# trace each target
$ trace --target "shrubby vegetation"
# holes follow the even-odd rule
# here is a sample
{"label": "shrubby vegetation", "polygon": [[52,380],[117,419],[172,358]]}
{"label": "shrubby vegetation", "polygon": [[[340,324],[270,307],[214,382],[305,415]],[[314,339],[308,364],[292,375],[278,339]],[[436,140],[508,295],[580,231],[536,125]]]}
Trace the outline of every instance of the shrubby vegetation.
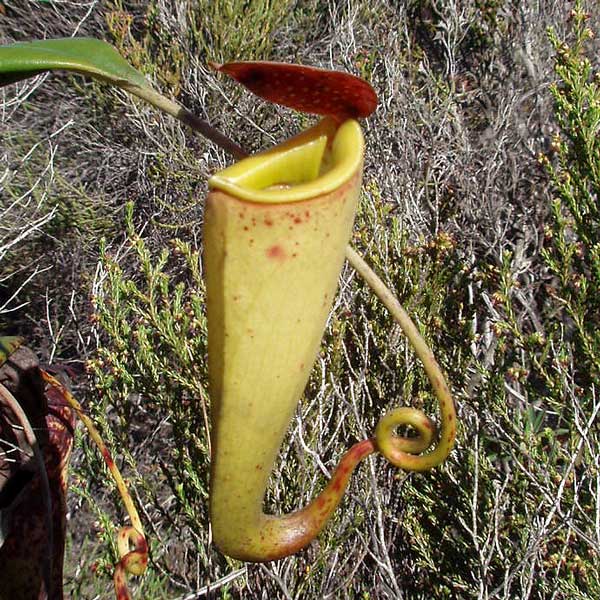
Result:
{"label": "shrubby vegetation", "polygon": [[[138,586],[137,598],[183,598],[216,581],[214,598],[600,598],[600,480],[597,382],[600,362],[600,222],[597,203],[600,186],[600,77],[597,64],[600,15],[595,2],[477,0],[256,2],[114,1],[97,4],[1,0],[0,41],[5,42],[39,36],[94,35],[108,40],[159,86],[253,151],[298,131],[308,120],[250,98],[206,69],[206,59],[264,58],[343,68],[370,78],[382,99],[377,113],[365,124],[368,148],[364,193],[353,242],[397,294],[436,351],[456,394],[462,424],[457,448],[445,466],[424,475],[396,472],[380,458],[369,459],[359,470],[342,509],[318,541],[298,556],[259,567],[228,560],[211,548],[207,517],[208,457],[205,325],[199,235],[206,176],[226,163],[225,155],[136,100],[79,78],[75,92],[58,76],[1,90],[0,211],[0,317],[2,331],[24,335],[44,360],[81,367],[75,388],[118,455],[144,514],[151,543],[151,569]],[[347,268],[312,379],[273,478],[268,503],[271,510],[287,511],[307,501],[322,485],[345,447],[370,433],[382,411],[405,402],[436,410],[426,379],[400,333],[365,285]],[[80,433],[72,473],[66,586],[73,597],[107,597],[115,534],[122,512],[96,453]]]}

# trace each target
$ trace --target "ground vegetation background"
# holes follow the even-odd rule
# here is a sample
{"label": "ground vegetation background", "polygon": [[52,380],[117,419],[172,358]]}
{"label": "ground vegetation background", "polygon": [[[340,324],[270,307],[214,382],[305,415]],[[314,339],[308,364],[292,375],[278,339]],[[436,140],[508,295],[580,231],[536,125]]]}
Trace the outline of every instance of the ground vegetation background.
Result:
{"label": "ground vegetation background", "polygon": [[[447,463],[429,474],[398,473],[380,457],[369,458],[355,476],[343,506],[319,540],[296,556],[263,566],[228,560],[211,545],[207,511],[209,450],[207,425],[206,338],[201,271],[202,202],[208,176],[231,161],[228,156],[178,123],[121,92],[74,75],[46,75],[0,90],[0,330],[24,336],[44,363],[71,367],[75,392],[106,436],[141,508],[151,546],[149,573],[134,584],[135,598],[435,599],[592,599],[600,597],[600,468],[598,374],[600,366],[600,86],[599,61],[600,9],[595,1],[539,0],[213,0],[0,0],[0,43],[47,37],[94,35],[110,42],[160,89],[252,151],[262,150],[307,126],[313,119],[256,100],[207,68],[207,60],[270,59],[348,70],[369,79],[381,97],[377,112],[364,123],[367,145],[363,195],[352,242],[396,293],[434,349],[452,385],[461,419],[457,446]],[[313,376],[282,451],[266,503],[271,511],[289,511],[306,503],[322,486],[346,447],[371,434],[381,413],[402,403],[436,410],[426,379],[398,328],[361,280],[346,267]],[[82,430],[78,430],[71,470],[65,587],[72,598],[110,598],[115,533],[124,515],[102,462]]]}

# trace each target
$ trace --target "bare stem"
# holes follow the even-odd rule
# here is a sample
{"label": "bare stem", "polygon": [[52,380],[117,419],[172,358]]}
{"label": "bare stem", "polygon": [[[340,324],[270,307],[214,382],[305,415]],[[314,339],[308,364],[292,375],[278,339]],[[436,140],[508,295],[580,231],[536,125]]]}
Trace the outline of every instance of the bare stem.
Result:
{"label": "bare stem", "polygon": [[214,143],[226,151],[230,153],[237,159],[245,158],[249,154],[232,140],[226,136],[207,122],[201,119],[182,106],[159,93],[149,87],[127,86],[123,86],[125,90],[148,102],[160,110],[176,118]]}

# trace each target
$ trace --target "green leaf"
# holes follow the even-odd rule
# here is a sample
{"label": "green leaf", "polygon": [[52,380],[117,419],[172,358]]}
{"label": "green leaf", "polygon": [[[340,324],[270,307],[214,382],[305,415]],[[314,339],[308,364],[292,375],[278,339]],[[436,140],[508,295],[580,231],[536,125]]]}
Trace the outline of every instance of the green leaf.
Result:
{"label": "green leaf", "polygon": [[239,158],[248,155],[243,149],[204,121],[198,118],[176,102],[170,100],[155,90],[146,80],[143,75],[131,66],[109,43],[93,38],[62,38],[22,42],[0,46],[0,87],[52,70],[65,70],[91,76],[119,87],[149,103],[160,110],[178,119]]}
{"label": "green leaf", "polygon": [[93,38],[60,38],[16,43],[0,46],[0,87],[52,70],[65,70],[84,74],[126,88],[146,88],[150,87],[141,73],[132,67],[109,43]]}

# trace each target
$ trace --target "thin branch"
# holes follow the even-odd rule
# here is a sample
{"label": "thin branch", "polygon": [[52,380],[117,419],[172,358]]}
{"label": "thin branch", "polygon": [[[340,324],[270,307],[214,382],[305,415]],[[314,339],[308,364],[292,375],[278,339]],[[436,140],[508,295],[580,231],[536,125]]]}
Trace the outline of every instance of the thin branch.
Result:
{"label": "thin branch", "polygon": [[230,583],[241,576],[247,575],[247,566],[232,572],[212,583],[191,594],[179,597],[175,600],[196,600],[205,596],[212,592],[214,592],[221,587]]}

